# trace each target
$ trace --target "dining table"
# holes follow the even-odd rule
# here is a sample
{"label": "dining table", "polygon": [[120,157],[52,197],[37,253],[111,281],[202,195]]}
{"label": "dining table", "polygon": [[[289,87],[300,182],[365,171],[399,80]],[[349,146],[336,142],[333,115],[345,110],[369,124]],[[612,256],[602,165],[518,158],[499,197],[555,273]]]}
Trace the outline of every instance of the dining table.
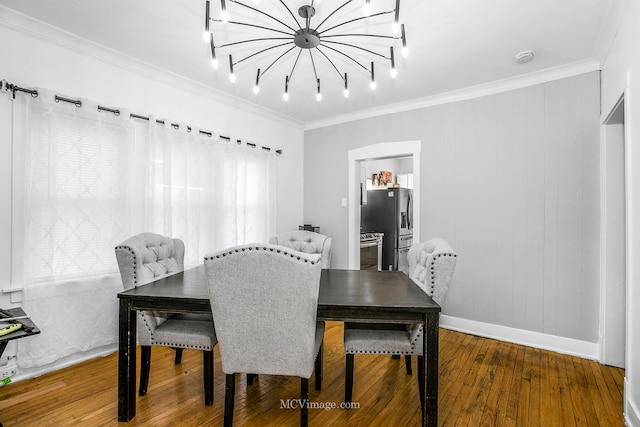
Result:
{"label": "dining table", "polygon": [[[402,271],[386,271],[323,269],[321,273],[319,291],[317,315],[318,320],[378,323],[421,323],[426,333],[422,334],[425,366],[419,379],[425,391],[422,404],[422,426],[437,426],[438,404],[438,345],[440,306]],[[208,285],[204,264],[189,269],[119,293],[118,421],[129,422],[136,414],[136,310],[153,310],[172,313],[211,313]]]}

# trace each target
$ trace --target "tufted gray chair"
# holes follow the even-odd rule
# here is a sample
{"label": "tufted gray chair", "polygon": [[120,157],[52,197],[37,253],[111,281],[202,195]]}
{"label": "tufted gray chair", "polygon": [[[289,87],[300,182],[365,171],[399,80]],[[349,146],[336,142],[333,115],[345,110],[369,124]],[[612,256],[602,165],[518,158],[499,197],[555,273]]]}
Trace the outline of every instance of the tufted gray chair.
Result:
{"label": "tufted gray chair", "polygon": [[284,233],[271,237],[269,241],[269,244],[285,246],[300,252],[321,255],[321,263],[322,269],[327,269],[330,267],[332,239],[328,236],[313,232],[304,230],[297,230]]}
{"label": "tufted gray chair", "polygon": [[[419,387],[421,402],[423,402],[424,391],[419,380],[422,376],[424,366],[423,343],[422,339],[423,329],[422,324],[411,324],[407,325],[387,324],[345,323],[344,334],[344,342],[346,357],[345,401],[350,402],[352,398],[354,359],[354,355],[359,353],[380,354],[405,355],[407,374],[411,374],[411,355],[418,355]],[[457,255],[446,240],[439,238],[435,238],[425,242],[413,244],[408,253],[409,269],[409,276],[416,284],[439,304],[444,301],[455,267]]]}
{"label": "tufted gray chair", "polygon": [[[301,399],[308,399],[308,379],[316,368],[316,383],[322,375],[321,360],[324,323],[316,323],[321,264],[319,255],[301,253],[282,246],[266,244],[251,244],[238,246],[207,255],[204,260],[214,321],[218,338],[222,369],[226,375],[224,426],[232,426],[236,373],[295,376],[301,377]],[[307,425],[308,405],[301,405],[301,425]]]}
{"label": "tufted gray chair", "polygon": [[[217,342],[214,328],[210,315],[180,315],[147,311],[137,311],[137,340],[141,348],[141,367],[139,395],[143,396],[147,392],[150,368],[151,346],[157,345],[170,347],[176,350],[175,364],[181,363],[182,348],[203,350],[205,405],[213,405],[213,348]],[[115,247],[115,251],[124,289],[126,290],[137,287],[184,270],[184,260],[185,246],[181,240],[151,233],[142,233],[131,237]]]}

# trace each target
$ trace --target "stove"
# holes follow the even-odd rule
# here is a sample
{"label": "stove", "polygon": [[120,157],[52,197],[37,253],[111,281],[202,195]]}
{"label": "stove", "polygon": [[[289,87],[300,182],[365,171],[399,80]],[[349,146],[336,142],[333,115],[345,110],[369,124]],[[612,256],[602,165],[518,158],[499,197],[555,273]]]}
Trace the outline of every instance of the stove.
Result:
{"label": "stove", "polygon": [[360,234],[360,270],[373,270],[382,271],[382,248],[384,233],[366,231]]}

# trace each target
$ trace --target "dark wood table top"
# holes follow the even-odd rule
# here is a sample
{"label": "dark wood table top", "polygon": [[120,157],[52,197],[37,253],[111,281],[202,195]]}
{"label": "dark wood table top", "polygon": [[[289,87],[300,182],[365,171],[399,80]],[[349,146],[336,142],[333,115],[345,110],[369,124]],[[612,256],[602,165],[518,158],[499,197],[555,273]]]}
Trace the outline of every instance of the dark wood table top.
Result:
{"label": "dark wood table top", "polygon": [[395,271],[341,270],[330,269],[322,271],[320,282],[319,299],[319,305],[352,306],[389,307],[420,311],[431,310],[440,311],[440,306],[427,295],[403,272]]}
{"label": "dark wood table top", "polygon": [[[327,320],[357,320],[361,318],[371,318],[372,312],[405,312],[404,316],[399,317],[407,320],[417,320],[419,314],[429,311],[440,311],[440,306],[427,295],[404,273],[396,271],[386,271],[346,270],[326,269],[321,272],[318,306],[318,317]],[[119,293],[117,297],[132,300],[133,304],[132,309],[140,308],[149,309],[166,309],[170,307],[185,311],[210,311],[206,274],[203,264],[161,279],[148,284]],[[360,315],[352,317],[344,315],[352,309],[358,311]],[[406,313],[415,313],[415,317],[407,319]],[[367,308],[367,312],[362,311],[363,306]]]}

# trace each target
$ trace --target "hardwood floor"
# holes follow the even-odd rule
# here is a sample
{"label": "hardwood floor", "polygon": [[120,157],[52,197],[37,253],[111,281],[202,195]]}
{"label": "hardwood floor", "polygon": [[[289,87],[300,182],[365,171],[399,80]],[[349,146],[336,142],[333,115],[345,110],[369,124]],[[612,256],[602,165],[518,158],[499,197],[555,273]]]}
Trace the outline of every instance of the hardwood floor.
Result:
{"label": "hardwood floor", "polygon": [[[623,370],[583,359],[440,329],[439,426],[623,426]],[[11,384],[0,389],[0,421],[5,426],[117,426],[117,357],[113,354],[33,379]],[[216,349],[214,406],[204,407],[202,385],[202,357],[200,352],[185,350],[182,365],[173,365],[173,350],[154,347],[148,394],[138,398],[136,417],[125,426],[222,426],[224,399],[224,377]],[[310,409],[308,423],[312,426],[400,426],[420,424],[420,409],[414,357],[414,376],[405,375],[404,361],[377,355],[361,355],[355,357],[354,400],[359,409]],[[236,385],[235,426],[299,425],[299,409],[281,408],[281,401],[299,398],[299,380],[295,378],[259,376],[248,388],[243,375]],[[344,358],[341,323],[328,322],[325,334],[325,352],[323,390],[316,392],[310,380],[310,399],[315,406],[341,405],[344,395]]]}

